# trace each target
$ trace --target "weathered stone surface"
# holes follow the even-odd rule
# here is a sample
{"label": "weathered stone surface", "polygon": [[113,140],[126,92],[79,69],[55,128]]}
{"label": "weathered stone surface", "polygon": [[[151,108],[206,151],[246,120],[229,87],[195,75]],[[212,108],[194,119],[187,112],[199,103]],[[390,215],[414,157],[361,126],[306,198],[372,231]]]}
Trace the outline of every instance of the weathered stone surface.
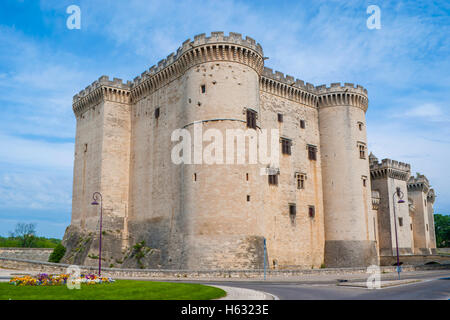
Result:
{"label": "weathered stone surface", "polygon": [[9,248],[3,247],[5,248],[0,248],[0,257],[9,258],[25,259],[30,260],[43,261],[47,262],[51,253],[53,252],[53,248]]}
{"label": "weathered stone surface", "polygon": [[[73,108],[77,121],[75,152],[72,219],[63,241],[69,248],[63,261],[94,266],[97,262],[100,206],[91,205],[93,192],[102,192],[103,236],[102,257],[106,266],[151,266],[172,269],[258,269],[266,262],[272,268],[319,268],[328,262],[333,265],[363,266],[378,261],[378,247],[391,250],[393,245],[380,245],[385,237],[385,219],[378,220],[377,207],[373,207],[367,146],[365,115],[368,105],[367,89],[351,83],[316,86],[264,67],[263,49],[253,39],[234,33],[213,32],[210,37],[202,34],[184,42],[177,51],[129,82],[103,76],[74,97]],[[210,129],[226,138],[227,130],[246,130],[248,109],[256,112],[256,131],[278,129],[281,137],[292,142],[290,154],[280,153],[278,168],[273,168],[278,174],[278,185],[269,185],[267,175],[260,174],[268,165],[251,164],[248,157],[250,146],[246,145],[245,163],[216,163],[175,164],[171,157],[174,130],[185,129],[195,139],[194,128],[197,123],[204,132]],[[137,262],[134,247],[143,241],[151,250]],[[401,248],[409,248],[410,239],[406,232],[401,241]],[[308,147],[317,150],[315,159],[309,159]],[[422,248],[430,248],[434,238],[430,236]],[[297,176],[304,176],[303,188],[298,187]],[[295,215],[290,212],[290,205],[295,205]],[[266,258],[263,246],[265,238],[267,246]],[[203,141],[203,149],[210,144]]]}

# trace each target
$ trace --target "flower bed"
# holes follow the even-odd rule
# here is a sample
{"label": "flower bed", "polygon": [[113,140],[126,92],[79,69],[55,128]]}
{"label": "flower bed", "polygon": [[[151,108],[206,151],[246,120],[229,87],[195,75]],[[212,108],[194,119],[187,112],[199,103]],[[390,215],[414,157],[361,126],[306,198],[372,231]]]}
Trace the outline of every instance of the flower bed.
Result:
{"label": "flower bed", "polygon": [[78,283],[92,285],[92,284],[111,283],[115,281],[111,278],[103,277],[99,277],[93,274],[82,275],[78,277],[71,277],[67,274],[54,275],[42,273],[36,276],[32,276],[28,275],[20,277],[14,277],[8,282],[11,284],[17,286],[51,286],[66,285],[68,280],[74,284]]}

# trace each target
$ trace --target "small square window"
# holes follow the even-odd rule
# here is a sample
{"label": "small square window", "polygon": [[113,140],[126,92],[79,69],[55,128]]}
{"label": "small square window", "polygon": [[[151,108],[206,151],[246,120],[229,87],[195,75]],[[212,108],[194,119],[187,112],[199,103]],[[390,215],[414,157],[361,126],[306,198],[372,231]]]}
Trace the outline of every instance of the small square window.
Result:
{"label": "small square window", "polygon": [[278,122],[283,122],[283,114],[279,113],[278,114]]}
{"label": "small square window", "polygon": [[282,138],[281,137],[282,149],[282,153],[284,154],[291,155],[291,151],[292,141],[290,139]]}
{"label": "small square window", "polygon": [[305,125],[305,120],[300,120],[300,128],[305,129],[306,123]]}
{"label": "small square window", "polygon": [[367,185],[367,176],[362,176],[363,187],[366,187]]}
{"label": "small square window", "polygon": [[317,160],[317,147],[312,145],[308,145],[308,156],[309,160]]}
{"label": "small square window", "polygon": [[358,122],[358,127],[361,132],[363,129],[363,123],[362,122]]}
{"label": "small square window", "polygon": [[269,174],[268,177],[269,185],[278,185],[278,175],[276,174]]}

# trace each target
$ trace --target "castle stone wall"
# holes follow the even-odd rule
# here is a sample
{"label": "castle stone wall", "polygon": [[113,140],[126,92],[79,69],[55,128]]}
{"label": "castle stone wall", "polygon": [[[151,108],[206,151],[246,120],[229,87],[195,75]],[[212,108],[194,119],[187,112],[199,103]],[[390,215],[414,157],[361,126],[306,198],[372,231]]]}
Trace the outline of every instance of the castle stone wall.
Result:
{"label": "castle stone wall", "polygon": [[[280,173],[277,186],[268,185],[268,176],[263,176],[260,187],[264,195],[264,233],[267,239],[268,253],[268,260],[271,266],[280,268],[291,265],[299,265],[305,267],[319,267],[323,264],[324,224],[322,190],[322,182],[318,112],[315,107],[306,105],[263,90],[261,94],[261,127],[266,128],[274,128],[279,130],[280,136],[292,140],[292,146],[291,155],[285,155],[280,152]],[[309,160],[307,146],[313,145],[318,147],[317,160]],[[303,189],[297,189],[296,173],[305,174],[305,185]],[[289,214],[289,204],[296,204],[296,216],[293,222]],[[315,217],[309,217],[309,206],[314,206],[315,212]],[[283,114],[283,122],[278,122],[278,113]],[[305,128],[300,128],[300,120],[305,121]]]}

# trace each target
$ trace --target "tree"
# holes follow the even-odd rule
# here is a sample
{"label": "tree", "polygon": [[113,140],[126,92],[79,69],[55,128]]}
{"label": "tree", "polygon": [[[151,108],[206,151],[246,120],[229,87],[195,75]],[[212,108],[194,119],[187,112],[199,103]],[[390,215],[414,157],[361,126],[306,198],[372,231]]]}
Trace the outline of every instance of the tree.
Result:
{"label": "tree", "polygon": [[436,214],[434,215],[435,225],[436,243],[438,248],[450,247],[450,215],[446,215]]}
{"label": "tree", "polygon": [[66,249],[62,244],[58,244],[54,249],[50,256],[48,261],[50,262],[59,263],[66,251]]}
{"label": "tree", "polygon": [[17,223],[15,230],[12,234],[12,237],[18,238],[20,247],[33,247],[33,246],[36,241],[35,233],[36,233],[35,229],[36,225],[32,223],[26,224],[28,223]]}

